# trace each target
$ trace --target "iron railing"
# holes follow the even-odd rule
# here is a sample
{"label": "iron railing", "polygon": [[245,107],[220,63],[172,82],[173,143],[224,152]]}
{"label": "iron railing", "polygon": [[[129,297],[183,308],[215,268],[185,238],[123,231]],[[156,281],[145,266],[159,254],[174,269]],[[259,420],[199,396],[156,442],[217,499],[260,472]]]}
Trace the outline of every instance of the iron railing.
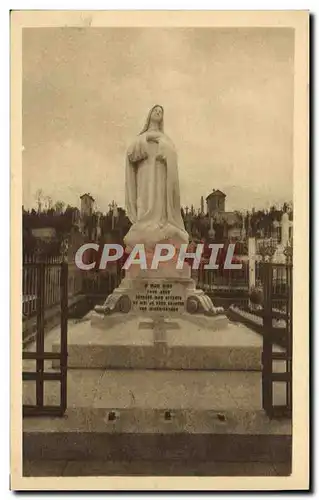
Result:
{"label": "iron railing", "polygon": [[[60,304],[61,265],[63,260],[62,256],[46,257],[42,256],[40,257],[34,256],[30,257],[24,256],[22,268],[22,312],[24,321],[36,316],[37,311],[37,298],[38,292],[39,266],[35,264],[44,264],[44,289],[45,289],[43,303],[44,310],[47,311]],[[68,264],[68,297],[70,298],[83,292],[83,283],[84,273],[74,264]]]}
{"label": "iron railing", "polygon": [[221,267],[217,269],[205,269],[204,266],[200,266],[197,275],[197,286],[208,293],[213,293],[217,291],[229,292],[242,290],[248,292],[249,288],[249,263],[246,261],[241,262],[243,268],[239,269],[225,269]]}
{"label": "iron railing", "polygon": [[[68,307],[68,264],[63,262],[57,263],[34,262],[24,264],[24,269],[33,272],[29,272],[29,276],[36,276],[36,297],[35,302],[36,324],[35,351],[23,351],[22,356],[23,360],[34,360],[36,363],[36,371],[22,371],[22,377],[23,381],[35,381],[36,396],[34,404],[23,404],[23,416],[44,415],[50,415],[62,416],[66,410],[67,404],[67,329]],[[58,299],[60,306],[60,352],[46,352],[44,340],[45,326],[45,309],[48,301],[55,301]],[[60,403],[56,405],[46,405],[44,399],[45,381],[55,381],[60,382]],[[58,278],[58,283],[54,287],[54,298],[48,294],[47,286],[49,282],[49,290],[51,290],[50,283],[46,278],[48,271],[54,269],[55,271],[54,276]],[[45,370],[45,360],[59,360],[59,369],[53,372]],[[58,292],[55,290],[58,286]]]}
{"label": "iron railing", "polygon": [[[262,383],[263,407],[268,415],[272,418],[282,416],[291,417],[292,413],[292,346],[293,342],[292,331],[292,311],[293,303],[292,284],[293,274],[292,264],[285,264],[263,263],[263,309],[262,313],[264,334],[263,333],[262,372]],[[279,332],[284,341],[281,349],[276,348]],[[280,385],[285,387],[284,394],[278,391]],[[279,327],[275,326],[277,321],[282,321]]]}

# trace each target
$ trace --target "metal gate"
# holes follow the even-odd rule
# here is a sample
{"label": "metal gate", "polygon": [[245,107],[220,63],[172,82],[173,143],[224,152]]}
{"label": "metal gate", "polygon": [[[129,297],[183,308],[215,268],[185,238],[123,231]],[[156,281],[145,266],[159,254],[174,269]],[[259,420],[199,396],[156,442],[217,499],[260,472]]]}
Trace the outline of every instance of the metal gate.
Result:
{"label": "metal gate", "polygon": [[[35,404],[23,404],[23,416],[47,415],[52,416],[62,416],[65,412],[67,405],[67,329],[68,307],[68,264],[64,262],[28,262],[23,264],[23,297],[32,297],[36,318],[35,350],[21,353],[23,360],[36,360],[36,371],[22,371],[22,381],[35,381]],[[60,314],[60,352],[46,352],[44,340],[45,326],[45,313],[52,307],[57,308],[57,314]],[[44,391],[46,381],[60,381],[60,400],[58,405],[46,405],[44,401]],[[58,360],[59,368],[54,371],[45,371],[45,360]],[[32,287],[32,294],[29,293]]]}
{"label": "metal gate", "polygon": [[[291,417],[292,413],[292,298],[292,264],[284,264],[264,263],[262,272],[263,276],[263,294],[264,298],[263,319],[263,327],[264,331],[263,340],[262,365],[262,391],[263,407],[267,414],[270,418],[283,417]],[[279,337],[281,340],[281,345],[279,348],[278,341]]]}

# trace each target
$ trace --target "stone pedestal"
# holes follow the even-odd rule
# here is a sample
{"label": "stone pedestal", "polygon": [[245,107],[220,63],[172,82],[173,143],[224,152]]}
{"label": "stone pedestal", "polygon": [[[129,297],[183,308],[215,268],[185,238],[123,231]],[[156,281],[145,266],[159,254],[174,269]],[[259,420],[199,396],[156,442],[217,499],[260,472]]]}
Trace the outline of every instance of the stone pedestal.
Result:
{"label": "stone pedestal", "polygon": [[94,308],[96,312],[103,315],[109,315],[113,313],[133,314],[137,314],[155,317],[168,317],[183,314],[213,316],[223,314],[223,308],[215,307],[209,297],[201,290],[196,288],[196,283],[191,277],[191,268],[186,262],[181,270],[176,268],[176,261],[165,262],[157,269],[142,269],[138,266],[132,266],[126,273],[125,277],[117,288],[107,298],[104,304]]}
{"label": "stone pedestal", "polygon": [[[116,366],[135,367],[184,369],[191,368],[200,369],[204,367],[223,366],[225,361],[225,352],[228,359],[228,351],[223,352],[220,362],[212,351],[213,358],[209,358],[206,364],[201,361],[205,356],[204,351],[207,347],[206,337],[213,352],[217,335],[224,337],[228,326],[228,319],[224,313],[223,308],[215,307],[204,291],[196,288],[195,281],[190,277],[191,269],[186,262],[181,269],[176,268],[176,262],[165,262],[157,269],[142,269],[138,266],[130,268],[120,284],[101,306],[96,306],[91,315],[89,339],[93,344],[102,333],[104,339],[102,361],[103,366],[109,366],[109,355],[114,361]],[[172,347],[172,329],[178,331],[178,342],[183,343],[178,347]],[[120,342],[121,332],[124,328],[125,332],[123,339],[124,344],[119,349],[110,347],[114,343]],[[96,360],[96,355],[92,353],[86,356]],[[204,342],[204,346],[200,347],[200,342]]]}
{"label": "stone pedestal", "polygon": [[[68,333],[68,369],[153,370],[176,370],[261,371],[262,337],[243,325],[231,323],[226,316],[221,314],[212,317],[201,315],[182,314],[171,318],[153,318],[146,315],[116,313],[108,315],[91,313],[91,321],[70,325]],[[61,352],[58,338],[52,344],[52,352]],[[59,368],[59,360],[53,360],[53,368]]]}
{"label": "stone pedestal", "polygon": [[119,312],[125,314],[129,313],[144,314],[154,316],[164,316],[179,315],[184,313],[193,314],[201,314],[212,316],[223,313],[223,308],[216,308],[209,297],[201,290],[196,288],[194,280],[189,278],[162,278],[148,277],[131,279],[127,277],[123,279],[121,283],[106,300],[102,306],[96,306],[95,311],[101,314],[111,314],[115,312]]}

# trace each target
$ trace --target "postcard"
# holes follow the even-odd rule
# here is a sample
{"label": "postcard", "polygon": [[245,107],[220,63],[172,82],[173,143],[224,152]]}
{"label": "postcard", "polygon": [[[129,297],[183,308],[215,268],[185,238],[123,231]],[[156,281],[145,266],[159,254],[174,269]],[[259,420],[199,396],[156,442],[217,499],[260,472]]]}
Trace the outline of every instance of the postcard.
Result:
{"label": "postcard", "polygon": [[22,11],[11,12],[11,397],[11,490],[279,490],[309,489],[309,252],[308,248],[309,148],[309,12],[298,11]]}

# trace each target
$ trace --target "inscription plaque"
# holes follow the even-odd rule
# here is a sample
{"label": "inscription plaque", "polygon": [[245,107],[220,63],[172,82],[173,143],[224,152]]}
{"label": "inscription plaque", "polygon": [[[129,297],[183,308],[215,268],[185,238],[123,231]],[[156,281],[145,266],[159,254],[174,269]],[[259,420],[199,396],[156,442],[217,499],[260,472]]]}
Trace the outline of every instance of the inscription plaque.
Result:
{"label": "inscription plaque", "polygon": [[137,312],[146,313],[181,313],[185,311],[185,288],[179,284],[163,282],[148,282],[143,285],[143,287],[136,292],[132,298],[132,308]]}

